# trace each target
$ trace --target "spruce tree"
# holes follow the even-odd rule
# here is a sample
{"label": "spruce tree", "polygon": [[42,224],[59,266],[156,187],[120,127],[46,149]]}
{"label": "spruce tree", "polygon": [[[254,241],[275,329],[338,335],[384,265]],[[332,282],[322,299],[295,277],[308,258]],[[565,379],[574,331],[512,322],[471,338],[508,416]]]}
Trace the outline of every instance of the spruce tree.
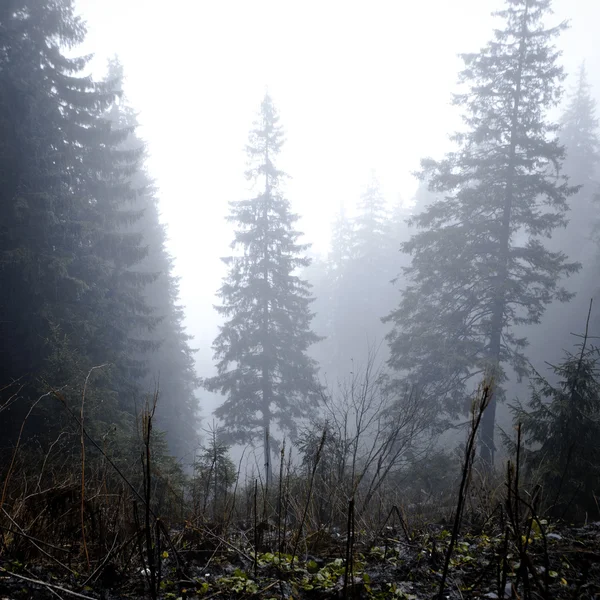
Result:
{"label": "spruce tree", "polygon": [[[585,264],[591,258],[593,246],[592,235],[598,209],[594,201],[600,189],[596,181],[597,169],[600,162],[600,139],[598,135],[598,121],[596,115],[596,103],[592,96],[584,64],[579,69],[574,87],[569,95],[566,107],[560,120],[559,138],[566,151],[563,167],[564,173],[569,179],[569,183],[578,187],[578,191],[570,200],[570,209],[567,227],[557,231],[551,243],[552,248],[563,250],[570,258],[575,258]],[[589,301],[588,297],[584,302],[584,307]]]}
{"label": "spruce tree", "polygon": [[251,131],[247,151],[249,162],[247,177],[261,191],[254,198],[232,202],[228,221],[237,225],[232,248],[240,252],[223,259],[229,270],[218,293],[223,303],[216,308],[226,319],[214,343],[218,375],[204,381],[208,390],[220,392],[228,397],[214,414],[223,420],[225,430],[233,441],[242,443],[255,441],[264,435],[265,467],[267,482],[270,478],[270,457],[271,427],[274,423],[280,431],[295,435],[298,421],[317,403],[319,396],[315,362],[307,356],[307,349],[319,339],[310,329],[312,316],[309,285],[296,274],[298,269],[308,266],[309,260],[303,254],[309,246],[297,243],[301,234],[293,228],[299,217],[291,212],[289,201],[282,194],[282,184],[285,174],[276,168],[274,161],[284,142],[278,114],[268,93],[262,102],[258,119]]}
{"label": "spruce tree", "polygon": [[554,299],[567,300],[570,296],[557,284],[560,277],[578,270],[561,251],[548,251],[542,240],[564,223],[568,197],[575,191],[559,173],[565,153],[556,136],[558,127],[547,119],[547,113],[561,98],[563,75],[554,41],[566,24],[546,28],[543,21],[550,13],[550,0],[507,0],[505,9],[497,14],[504,24],[480,53],[463,55],[465,66],[459,79],[467,90],[455,97],[454,103],[463,108],[464,129],[452,137],[457,148],[440,161],[422,160],[422,178],[429,181],[430,190],[444,195],[412,220],[420,230],[403,247],[413,258],[406,272],[409,282],[398,308],[387,317],[395,326],[389,337],[391,369],[428,389],[430,402],[446,401],[441,407],[453,414],[466,407],[466,394],[484,374],[492,375],[496,389],[482,424],[481,455],[488,464],[493,461],[496,402],[502,398],[507,366],[521,376],[527,374],[526,340],[515,332],[515,326],[538,323],[546,305]]}
{"label": "spruce tree", "polygon": [[584,191],[594,180],[600,160],[600,140],[598,136],[598,120],[596,114],[596,103],[592,95],[585,64],[582,64],[577,75],[577,80],[569,96],[566,108],[561,119],[560,139],[566,149],[566,156],[564,162],[564,169],[573,184],[582,186]]}
{"label": "spruce tree", "polygon": [[343,202],[332,224],[330,250],[327,257],[316,262],[305,272],[307,278],[315,287],[315,330],[326,338],[314,348],[313,353],[328,384],[334,388],[373,357],[378,361],[385,362],[386,350],[382,345],[389,327],[382,324],[382,317],[388,313],[397,302],[398,291],[403,285],[401,270],[408,262],[400,249],[401,243],[409,238],[406,220],[410,212],[401,198],[390,208],[383,196],[377,176],[373,172],[359,198],[353,219],[348,216]]}
{"label": "spruce tree", "polygon": [[399,271],[400,237],[403,227],[399,211],[391,212],[381,190],[379,180],[373,172],[359,199],[355,218],[349,218],[342,209],[332,224],[331,249],[320,279],[316,281],[317,311],[317,321],[322,327],[317,331],[325,333],[327,339],[317,347],[321,365],[328,379],[334,386],[367,361],[368,354],[376,353],[380,360],[384,356],[379,347],[388,328],[381,323],[381,317],[388,313],[396,302],[397,291],[392,284]]}
{"label": "spruce tree", "polygon": [[145,300],[144,288],[157,278],[157,273],[146,272],[141,266],[148,253],[148,245],[139,226],[145,210],[143,198],[136,187],[135,180],[143,168],[143,146],[131,146],[129,139],[134,132],[135,124],[126,122],[126,117],[117,102],[121,92],[119,79],[106,81],[106,87],[113,95],[114,99],[108,110],[91,113],[91,129],[95,134],[85,145],[84,176],[79,183],[77,192],[88,197],[88,209],[85,216],[84,245],[75,252],[74,264],[81,276],[91,282],[79,302],[66,306],[71,323],[78,328],[71,333],[72,342],[93,366],[107,362],[110,366],[110,384],[115,393],[115,417],[119,412],[134,415],[144,395],[138,384],[146,372],[145,354],[155,347],[150,335],[158,320]]}
{"label": "spruce tree", "polygon": [[[571,184],[578,187],[577,193],[569,198],[568,222],[566,227],[557,229],[547,244],[548,249],[563,252],[572,260],[582,262],[582,269],[565,283],[566,290],[577,295],[567,306],[555,303],[549,306],[539,328],[530,328],[525,332],[530,342],[530,357],[539,359],[533,363],[536,368],[542,368],[543,361],[558,363],[567,349],[571,333],[579,330],[582,317],[586,313],[590,298],[597,296],[598,250],[597,230],[600,211],[597,200],[599,189],[596,176],[600,153],[600,140],[598,136],[598,121],[596,117],[596,104],[592,96],[583,64],[575,77],[575,83],[567,98],[566,107],[561,118],[559,136],[566,152],[563,169]],[[592,320],[592,331],[596,333],[597,315]]]}
{"label": "spruce tree", "polygon": [[80,43],[83,33],[82,25],[73,15],[69,2],[57,3],[22,2],[4,3],[0,9],[2,44],[0,52],[0,205],[2,217],[0,224],[0,272],[2,292],[0,296],[0,335],[3,341],[0,351],[2,373],[0,389],[12,379],[27,377],[39,371],[48,350],[39,341],[50,334],[46,307],[64,293],[74,293],[83,286],[70,274],[70,247],[76,242],[78,231],[67,215],[81,207],[80,199],[69,197],[67,177],[72,169],[73,148],[60,130],[65,120],[61,110],[61,99],[68,95],[71,100],[67,108],[77,107],[85,111],[94,98],[88,95],[88,83],[66,75],[79,69],[82,62],[63,58],[59,46]]}
{"label": "spruce tree", "polygon": [[192,495],[195,512],[206,515],[210,502],[212,504],[213,522],[217,521],[219,517],[224,518],[227,501],[227,495],[231,487],[235,483],[237,475],[236,467],[229,455],[229,447],[221,441],[218,429],[213,425],[212,430],[208,431],[209,435],[208,441],[200,447],[193,466]]}
{"label": "spruce tree", "polygon": [[[170,299],[168,318],[150,304],[149,286],[168,270],[153,192],[143,171],[144,149],[133,133],[137,124],[126,106],[119,104],[121,68],[113,63],[108,81],[97,83],[82,74],[88,60],[65,58],[62,49],[83,42],[85,27],[74,14],[71,0],[36,1],[20,0],[0,6],[0,209],[3,217],[0,226],[0,332],[2,339],[0,377],[0,403],[3,415],[0,433],[8,446],[15,437],[34,399],[51,389],[66,403],[80,407],[83,384],[95,366],[85,397],[86,430],[99,439],[115,426],[130,435],[145,393],[152,390],[147,382],[150,352],[162,343],[157,324],[170,320],[162,329],[171,332],[172,360],[161,367],[178,379],[170,414],[181,429],[170,433],[191,443],[195,409],[193,365],[181,326],[182,310],[175,305],[176,281],[160,280]],[[48,395],[30,415],[23,438],[33,432],[41,444],[56,438],[56,431],[74,423],[54,397]],[[165,258],[162,264],[147,264],[153,252]]]}
{"label": "spruce tree", "polygon": [[[331,377],[335,380],[343,376],[352,369],[349,361],[352,357],[353,352],[348,344],[351,340],[352,333],[351,320],[347,304],[351,285],[350,276],[350,267],[354,254],[354,223],[347,215],[343,203],[332,224],[331,245],[324,272],[325,276],[316,292],[317,302],[321,304],[321,310],[317,312],[317,319],[325,318],[327,322],[325,333],[326,339],[316,347],[327,358],[321,363],[327,377]],[[327,301],[323,306],[322,300]]]}
{"label": "spruce tree", "polygon": [[[0,208],[3,217],[0,226],[0,334],[2,338],[0,388],[17,379],[24,387],[20,398],[2,418],[7,440],[18,432],[13,423],[20,423],[32,397],[50,384],[56,388],[69,385],[71,389],[82,383],[90,367],[106,362],[108,357],[96,352],[93,335],[100,341],[106,335],[96,311],[107,296],[111,275],[104,268],[104,262],[93,250],[107,249],[112,217],[106,211],[106,196],[109,186],[123,198],[129,192],[117,180],[135,161],[135,157],[116,155],[114,151],[121,138],[102,116],[115,98],[108,87],[81,75],[87,60],[66,58],[60,48],[75,45],[83,40],[85,28],[75,15],[71,0],[56,0],[46,3],[29,0],[18,0],[0,7],[0,27],[2,38],[0,57]],[[50,435],[49,426],[61,413],[47,401],[39,406],[47,411],[33,415],[28,424],[39,432],[44,427]],[[92,310],[87,301],[93,297],[96,304]]]}
{"label": "spruce tree", "polygon": [[[118,59],[109,61],[108,80],[115,91],[119,93],[119,101],[114,103],[109,113],[110,121],[116,129],[128,133],[120,147],[121,151],[141,152],[141,164],[130,176],[130,184],[136,195],[131,207],[136,209],[136,218],[121,224],[121,234],[138,236],[146,254],[135,266],[136,272],[147,278],[139,292],[138,302],[150,310],[151,327],[140,327],[130,320],[123,326],[134,346],[130,348],[131,357],[142,367],[142,375],[134,380],[140,395],[151,393],[157,385],[160,393],[156,412],[157,426],[165,432],[170,451],[174,456],[192,458],[198,435],[198,403],[195,392],[199,382],[194,370],[194,358],[185,329],[183,308],[179,304],[178,282],[173,273],[173,262],[166,249],[167,235],[165,226],[160,223],[159,208],[155,187],[144,167],[145,147],[137,133],[138,122],[136,114],[128,104],[122,89],[124,74]],[[130,315],[134,313],[133,307],[126,307]]]}
{"label": "spruce tree", "polygon": [[353,243],[353,224],[347,213],[344,203],[342,203],[337,214],[332,223],[331,236],[331,246],[328,258],[331,267],[332,273],[340,274],[345,268],[352,257]]}
{"label": "spruce tree", "polygon": [[344,290],[347,285],[348,263],[352,249],[353,232],[351,220],[347,216],[343,202],[332,223],[331,230],[331,245],[327,256],[315,256],[308,267],[301,274],[311,284],[315,298],[313,327],[315,332],[324,338],[310,349],[310,355],[318,362],[321,376],[327,385],[335,384],[337,379],[350,369],[350,365],[344,362],[339,350],[340,346],[339,342],[348,328],[342,329],[343,324],[340,315],[343,308],[342,303],[345,294]]}
{"label": "spruce tree", "polygon": [[[380,182],[373,171],[366,188],[361,195],[355,225],[353,245],[353,260],[351,280],[354,284],[347,301],[354,303],[354,327],[361,332],[365,343],[376,344],[382,336],[384,329],[381,324],[381,317],[388,313],[393,305],[389,301],[392,292],[391,281],[396,273],[396,260],[390,260],[397,243],[392,238],[390,211],[380,189]],[[366,347],[362,354],[366,354]]]}

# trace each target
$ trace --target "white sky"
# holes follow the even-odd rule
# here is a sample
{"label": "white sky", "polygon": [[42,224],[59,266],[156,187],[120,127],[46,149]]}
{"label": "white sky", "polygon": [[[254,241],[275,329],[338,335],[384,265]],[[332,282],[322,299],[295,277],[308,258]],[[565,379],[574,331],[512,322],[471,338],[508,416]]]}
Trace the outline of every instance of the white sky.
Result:
{"label": "white sky", "polygon": [[[118,53],[126,71],[125,93],[140,113],[141,133],[150,148],[149,170],[159,186],[162,217],[169,227],[170,250],[175,257],[190,332],[195,338],[199,375],[212,375],[211,344],[217,332],[214,297],[224,271],[219,257],[227,254],[232,232],[224,220],[229,201],[246,197],[244,149],[247,135],[266,88],[273,96],[288,138],[279,164],[293,176],[286,187],[295,211],[303,216],[302,227],[317,253],[327,249],[330,220],[342,202],[354,204],[372,168],[376,168],[389,201],[412,196],[417,184],[411,175],[424,155],[440,156],[448,147],[447,136],[459,125],[457,111],[449,104],[461,64],[457,53],[476,51],[489,39],[494,22],[489,13],[503,5],[499,0],[170,0],[77,0],[78,9],[88,23],[88,39],[81,52],[96,54],[91,68],[98,77],[103,75],[107,57]],[[593,85],[600,91],[600,50],[595,37],[600,26],[600,0],[555,0],[556,21],[570,17],[572,28],[562,38],[565,65],[570,73],[586,58]]]}

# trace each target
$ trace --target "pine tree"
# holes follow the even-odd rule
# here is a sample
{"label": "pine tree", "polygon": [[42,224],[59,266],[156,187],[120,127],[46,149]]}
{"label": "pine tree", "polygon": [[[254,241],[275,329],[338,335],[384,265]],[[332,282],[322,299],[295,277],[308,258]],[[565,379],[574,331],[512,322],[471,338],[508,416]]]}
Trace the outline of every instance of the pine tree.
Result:
{"label": "pine tree", "polygon": [[284,174],[273,164],[284,142],[278,115],[268,93],[262,102],[259,117],[251,132],[247,152],[250,164],[247,176],[261,191],[252,199],[232,202],[228,221],[237,225],[232,248],[241,252],[223,259],[229,269],[219,293],[222,303],[217,310],[227,319],[214,343],[218,375],[205,381],[205,386],[212,391],[219,391],[228,397],[214,414],[223,420],[231,440],[242,443],[255,441],[263,431],[267,482],[270,478],[270,455],[271,427],[273,423],[282,431],[295,435],[298,419],[304,418],[319,399],[319,387],[316,381],[316,364],[307,355],[308,348],[319,339],[310,329],[311,318],[309,285],[295,274],[297,269],[308,266],[309,261],[303,254],[309,246],[297,243],[301,234],[293,228],[298,216],[292,213],[281,189]]}
{"label": "pine tree", "polygon": [[547,250],[541,240],[564,223],[568,197],[576,191],[559,175],[564,152],[556,137],[557,126],[548,121],[546,112],[560,101],[563,73],[553,41],[566,25],[544,28],[543,20],[550,12],[550,0],[507,0],[505,9],[497,14],[505,24],[479,53],[462,56],[465,66],[459,80],[468,88],[453,101],[464,110],[465,130],[453,136],[457,149],[438,162],[430,159],[422,161],[422,177],[428,180],[431,191],[444,195],[413,219],[419,230],[403,248],[412,255],[412,263],[406,273],[410,281],[398,309],[387,317],[395,326],[389,337],[390,355],[389,366],[428,390],[431,402],[445,400],[444,409],[451,413],[464,408],[470,384],[487,373],[494,377],[495,393],[483,420],[481,445],[482,455],[487,463],[493,462],[496,402],[503,397],[502,387],[508,366],[519,376],[527,374],[526,340],[514,331],[516,325],[537,323],[551,299],[567,300],[570,296],[557,284],[560,276],[575,272],[579,265],[568,262],[564,253]]}

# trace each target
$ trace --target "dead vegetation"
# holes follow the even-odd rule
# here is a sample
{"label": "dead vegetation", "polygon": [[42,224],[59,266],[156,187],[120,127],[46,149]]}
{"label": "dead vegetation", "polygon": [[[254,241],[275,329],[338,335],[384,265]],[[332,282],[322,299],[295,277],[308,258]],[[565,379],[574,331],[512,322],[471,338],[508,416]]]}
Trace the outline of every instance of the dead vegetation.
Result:
{"label": "dead vegetation", "polygon": [[[348,412],[336,410],[337,420],[327,421],[310,452],[311,439],[305,438],[304,464],[294,464],[288,444],[280,449],[279,475],[267,491],[257,479],[243,481],[238,468],[236,481],[216,481],[220,474],[231,479],[231,465],[218,462],[224,457],[215,434],[200,475],[187,477],[165,458],[160,435],[153,431],[153,416],[158,394],[149,399],[140,415],[138,437],[122,447],[95,438],[86,430],[83,409],[72,414],[74,426],[43,446],[28,439],[14,448],[2,474],[3,503],[0,512],[0,593],[8,598],[403,598],[518,598],[524,600],[562,598],[593,598],[599,591],[600,523],[589,523],[577,528],[544,519],[542,487],[528,488],[523,476],[521,428],[516,429],[516,454],[502,476],[477,463],[474,452],[477,430],[491,389],[483,386],[474,402],[471,425],[462,457],[462,470],[441,466],[446,478],[442,494],[422,490],[426,466],[435,482],[436,454],[407,455],[398,431],[392,441],[379,407],[375,383],[346,397]],[[59,393],[53,393],[58,406],[65,407]]]}

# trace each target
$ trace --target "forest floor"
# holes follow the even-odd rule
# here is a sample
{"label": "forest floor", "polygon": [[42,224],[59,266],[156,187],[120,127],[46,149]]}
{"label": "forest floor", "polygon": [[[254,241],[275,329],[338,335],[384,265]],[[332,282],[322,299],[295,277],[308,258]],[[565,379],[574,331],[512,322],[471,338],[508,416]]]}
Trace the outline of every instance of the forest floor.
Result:
{"label": "forest floor", "polygon": [[[379,543],[373,544],[357,531],[352,550],[344,535],[329,535],[319,542],[320,551],[292,560],[289,554],[256,553],[240,542],[222,540],[211,543],[179,539],[179,544],[161,553],[160,568],[155,580],[156,598],[176,600],[231,598],[294,599],[344,598],[426,600],[438,597],[445,557],[451,534],[441,526],[430,526],[427,530],[409,537],[388,528]],[[582,526],[546,525],[543,532],[534,526],[519,548],[502,533],[467,533],[459,537],[451,558],[444,597],[448,599],[542,598],[546,599],[595,600],[600,599],[600,521]],[[75,598],[113,600],[150,598],[148,568],[132,565],[124,572],[111,562],[96,570],[93,577],[74,572],[68,573],[55,562],[36,560],[29,564],[0,557],[0,600]],[[352,557],[347,567],[345,557],[349,551]]]}

